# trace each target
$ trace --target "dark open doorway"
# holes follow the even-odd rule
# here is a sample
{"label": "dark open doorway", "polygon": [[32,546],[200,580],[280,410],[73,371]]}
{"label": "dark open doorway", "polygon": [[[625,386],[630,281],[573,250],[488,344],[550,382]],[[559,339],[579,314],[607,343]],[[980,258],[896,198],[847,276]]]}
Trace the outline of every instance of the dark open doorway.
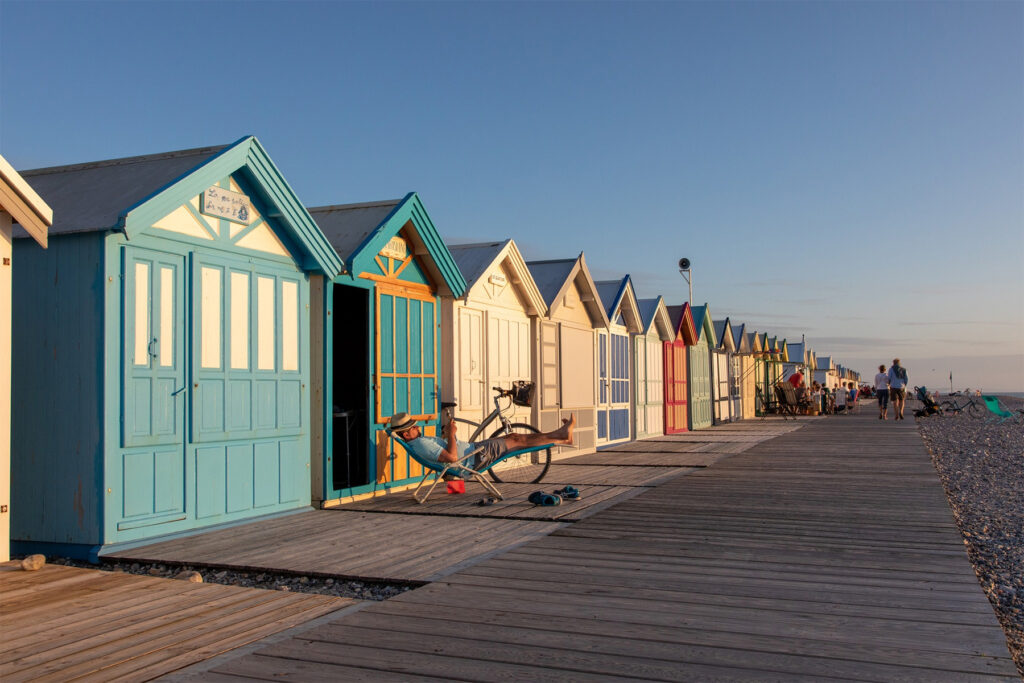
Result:
{"label": "dark open doorway", "polygon": [[332,336],[333,334],[333,439],[331,476],[334,490],[369,484],[368,430],[369,372],[368,291],[360,288],[334,284]]}

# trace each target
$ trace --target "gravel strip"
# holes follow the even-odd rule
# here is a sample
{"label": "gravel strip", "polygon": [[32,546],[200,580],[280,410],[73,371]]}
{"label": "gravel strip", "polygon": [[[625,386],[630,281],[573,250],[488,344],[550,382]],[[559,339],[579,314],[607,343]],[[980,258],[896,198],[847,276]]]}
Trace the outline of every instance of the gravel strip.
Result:
{"label": "gravel strip", "polygon": [[[998,423],[966,416],[944,416],[917,418],[918,426],[930,451],[981,586],[989,599],[1006,635],[1009,648],[1020,674],[1024,679],[1024,421]],[[1024,400],[1010,397],[1000,398],[1011,411],[1024,408]]]}
{"label": "gravel strip", "polygon": [[260,589],[322,594],[340,597],[378,601],[386,600],[416,587],[421,584],[401,584],[346,580],[338,578],[264,571],[240,571],[218,568],[150,563],[103,561],[100,565],[64,558],[47,558],[47,562],[56,565],[81,567],[105,571],[126,573],[164,578],[184,578],[178,575],[195,572],[200,574],[204,583],[214,583]]}

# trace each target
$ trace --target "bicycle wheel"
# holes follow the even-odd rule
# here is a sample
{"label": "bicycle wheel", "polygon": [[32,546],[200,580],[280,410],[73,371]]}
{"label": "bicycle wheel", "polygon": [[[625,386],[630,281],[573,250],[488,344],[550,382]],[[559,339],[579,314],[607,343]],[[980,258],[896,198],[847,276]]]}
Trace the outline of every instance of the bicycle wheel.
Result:
{"label": "bicycle wheel", "polygon": [[[541,481],[549,469],[551,460],[551,448],[538,451],[534,451],[517,456],[506,458],[488,471],[494,481],[500,483],[537,483]],[[511,432],[524,434],[541,433],[538,429],[529,424],[521,423],[512,423]],[[495,431],[490,438],[495,438],[506,436],[509,432],[503,427]]]}
{"label": "bicycle wheel", "polygon": [[966,412],[971,418],[978,419],[983,418],[985,410],[978,403],[972,402],[966,407]]}

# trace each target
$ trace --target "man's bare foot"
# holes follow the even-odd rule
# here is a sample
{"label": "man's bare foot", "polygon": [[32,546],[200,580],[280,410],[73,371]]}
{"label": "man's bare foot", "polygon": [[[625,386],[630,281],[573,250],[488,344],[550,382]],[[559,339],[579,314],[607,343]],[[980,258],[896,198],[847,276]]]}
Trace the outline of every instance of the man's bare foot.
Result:
{"label": "man's bare foot", "polygon": [[573,434],[576,422],[575,414],[570,414],[570,419],[562,419],[562,427],[551,435],[562,441],[564,441],[565,445],[574,445]]}

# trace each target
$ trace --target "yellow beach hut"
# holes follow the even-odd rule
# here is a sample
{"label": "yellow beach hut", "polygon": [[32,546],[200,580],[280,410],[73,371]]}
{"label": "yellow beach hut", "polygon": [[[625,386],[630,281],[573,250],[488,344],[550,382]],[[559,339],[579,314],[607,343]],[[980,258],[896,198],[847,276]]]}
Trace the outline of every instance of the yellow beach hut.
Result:
{"label": "yellow beach hut", "polygon": [[[493,408],[491,387],[509,388],[515,380],[534,381],[534,358],[539,330],[538,320],[547,313],[547,306],[514,240],[506,239],[501,241],[473,244],[449,245],[448,249],[467,283],[464,295],[458,298],[446,297],[441,302],[442,345],[447,351],[442,358],[442,400],[458,402],[455,415],[479,423]],[[510,404],[504,412],[512,421],[534,423],[537,417],[531,408]]]}
{"label": "yellow beach hut", "polygon": [[574,453],[595,451],[597,443],[596,415],[597,409],[596,383],[597,373],[595,337],[598,331],[606,330],[609,322],[582,252],[574,259],[531,261],[527,264],[548,308],[546,316],[540,320],[540,351],[537,357],[535,374],[539,379],[539,428],[543,431],[555,429],[571,414],[577,415],[576,444],[572,449],[562,447],[560,451]]}
{"label": "yellow beach hut", "polygon": [[9,560],[10,544],[10,454],[12,385],[11,380],[11,333],[14,323],[12,311],[13,222],[17,222],[41,247],[47,248],[48,229],[54,219],[52,210],[20,175],[0,155],[0,563]]}

